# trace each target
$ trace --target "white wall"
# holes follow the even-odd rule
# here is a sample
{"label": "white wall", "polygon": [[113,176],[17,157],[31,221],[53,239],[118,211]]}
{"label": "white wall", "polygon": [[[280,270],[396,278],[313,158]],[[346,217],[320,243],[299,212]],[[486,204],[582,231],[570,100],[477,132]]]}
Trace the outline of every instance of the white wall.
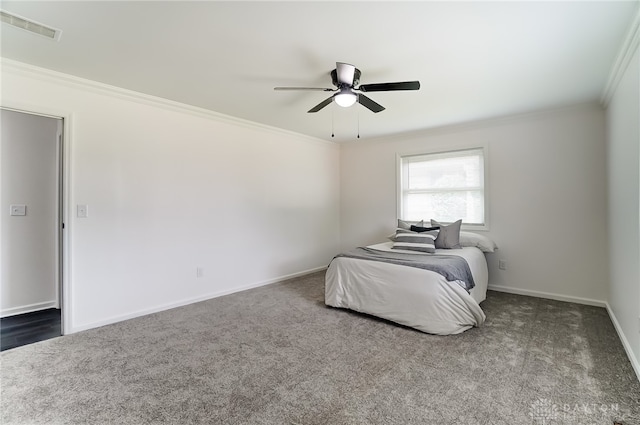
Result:
{"label": "white wall", "polygon": [[[488,148],[489,172],[489,233],[501,248],[494,254],[489,254],[490,284],[495,289],[603,305],[607,295],[608,262],[606,225],[607,215],[606,199],[605,113],[598,105],[582,105],[576,107],[399,136],[386,140],[349,143],[341,146],[341,236],[343,249],[384,241],[394,229],[396,217],[396,154],[415,153],[432,149],[450,149],[486,144]],[[508,269],[503,271],[497,269],[497,258],[507,259]]]}
{"label": "white wall", "polygon": [[[67,300],[70,304],[67,333],[269,282],[326,266],[339,247],[339,147],[335,144],[248,123],[201,110],[8,61],[3,62],[2,104],[61,112],[69,117],[69,210],[74,213],[76,204],[88,204],[89,218],[77,218],[70,212],[67,223],[69,254]],[[198,266],[204,271],[201,278],[195,277]]]}
{"label": "white wall", "polygon": [[607,109],[609,221],[608,231],[609,235],[611,273],[610,280],[609,304],[618,326],[622,338],[631,357],[635,357],[636,373],[640,376],[640,270],[640,99],[640,54],[637,46],[635,52],[615,91]]}
{"label": "white wall", "polygon": [[[0,213],[2,230],[1,247],[0,313],[2,317],[58,306],[56,253],[57,209],[57,141],[59,120],[5,110],[1,110],[1,170],[2,176]],[[26,205],[26,216],[13,216],[9,213],[12,204]]]}

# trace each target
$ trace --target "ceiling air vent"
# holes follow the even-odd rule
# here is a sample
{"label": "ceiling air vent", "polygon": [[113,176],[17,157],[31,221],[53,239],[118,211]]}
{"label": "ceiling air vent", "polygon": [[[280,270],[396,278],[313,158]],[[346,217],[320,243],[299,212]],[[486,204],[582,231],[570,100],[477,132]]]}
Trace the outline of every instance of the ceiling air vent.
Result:
{"label": "ceiling air vent", "polygon": [[47,38],[53,40],[58,41],[61,34],[61,30],[55,29],[7,12],[0,10],[1,22],[30,32]]}

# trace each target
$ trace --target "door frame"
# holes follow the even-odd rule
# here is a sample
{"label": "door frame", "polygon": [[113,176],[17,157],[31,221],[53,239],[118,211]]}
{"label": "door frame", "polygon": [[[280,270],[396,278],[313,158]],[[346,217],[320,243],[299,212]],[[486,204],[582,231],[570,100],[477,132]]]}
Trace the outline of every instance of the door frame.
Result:
{"label": "door frame", "polygon": [[56,254],[56,275],[58,296],[61,312],[61,334],[65,335],[73,332],[71,296],[72,290],[71,286],[70,271],[71,262],[70,257],[70,243],[71,227],[70,222],[71,202],[71,173],[70,169],[71,161],[70,152],[73,114],[70,112],[34,105],[3,101],[0,105],[0,109],[10,110],[16,112],[47,117],[62,120],[61,138],[56,135],[56,156],[58,175],[57,181],[58,201],[57,209]]}

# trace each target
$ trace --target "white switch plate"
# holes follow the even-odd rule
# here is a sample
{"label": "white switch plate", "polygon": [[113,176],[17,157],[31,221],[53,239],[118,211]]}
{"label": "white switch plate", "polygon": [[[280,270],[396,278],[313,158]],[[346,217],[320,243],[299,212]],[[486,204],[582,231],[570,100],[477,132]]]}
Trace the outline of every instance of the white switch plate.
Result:
{"label": "white switch plate", "polygon": [[10,215],[13,216],[26,216],[26,205],[18,204],[20,205],[10,205]]}
{"label": "white switch plate", "polygon": [[80,218],[87,218],[88,216],[88,205],[80,204],[78,204],[77,207],[77,217]]}

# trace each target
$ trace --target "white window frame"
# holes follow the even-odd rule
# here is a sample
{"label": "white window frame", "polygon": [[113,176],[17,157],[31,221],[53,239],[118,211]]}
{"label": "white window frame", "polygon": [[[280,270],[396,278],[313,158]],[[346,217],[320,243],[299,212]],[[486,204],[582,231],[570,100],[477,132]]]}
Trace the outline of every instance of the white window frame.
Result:
{"label": "white window frame", "polygon": [[[488,176],[489,164],[489,157],[488,146],[484,143],[479,145],[475,145],[445,149],[436,149],[410,153],[396,153],[397,189],[397,219],[404,219],[403,208],[404,195],[403,180],[403,161],[407,158],[419,156],[440,155],[453,155],[457,152],[462,152],[481,149],[483,156],[483,181],[484,213],[484,224],[476,224],[462,223],[461,229],[472,231],[489,231],[489,182]],[[423,220],[437,219],[437,217],[422,217]],[[446,221],[441,224],[448,224]]]}

